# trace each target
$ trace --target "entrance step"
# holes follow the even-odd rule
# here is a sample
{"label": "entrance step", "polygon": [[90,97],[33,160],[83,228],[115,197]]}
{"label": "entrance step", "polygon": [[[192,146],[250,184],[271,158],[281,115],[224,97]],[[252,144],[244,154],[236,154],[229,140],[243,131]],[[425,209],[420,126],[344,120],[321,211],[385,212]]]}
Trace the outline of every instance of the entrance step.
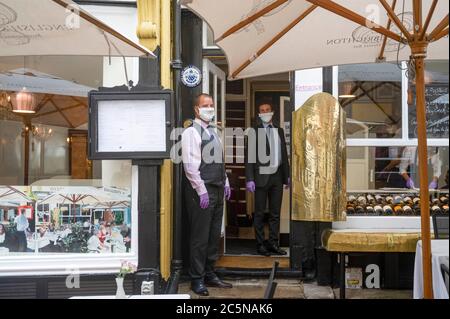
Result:
{"label": "entrance step", "polygon": [[271,269],[275,261],[279,261],[279,268],[289,268],[289,257],[285,256],[272,256],[268,257],[260,256],[222,256],[216,263],[216,267],[227,268],[257,269]]}

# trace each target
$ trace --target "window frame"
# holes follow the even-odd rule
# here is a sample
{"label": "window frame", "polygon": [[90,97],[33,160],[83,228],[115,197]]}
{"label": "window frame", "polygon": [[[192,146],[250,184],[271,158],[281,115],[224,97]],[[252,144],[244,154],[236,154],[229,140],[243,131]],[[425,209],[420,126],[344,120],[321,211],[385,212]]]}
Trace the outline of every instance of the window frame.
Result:
{"label": "window frame", "polygon": [[106,274],[118,272],[122,261],[125,260],[137,265],[138,261],[138,184],[138,166],[132,165],[131,184],[131,252],[127,253],[105,253],[99,254],[77,253],[55,253],[50,255],[45,253],[37,253],[31,252],[18,256],[1,255],[0,262],[0,277],[17,276],[34,276],[57,275],[71,275],[95,273],[97,274],[102,273]]}
{"label": "window frame", "polygon": [[[418,142],[417,137],[413,139],[409,138],[409,116],[407,99],[408,97],[408,79],[406,74],[407,64],[404,60],[402,63],[402,132],[402,138],[383,139],[377,138],[368,138],[364,139],[360,138],[347,138],[347,147],[376,147],[399,146],[418,146]],[[429,138],[427,141],[428,146],[436,147],[443,146],[449,146],[449,138]],[[339,78],[339,66],[333,66],[333,96],[338,98]]]}

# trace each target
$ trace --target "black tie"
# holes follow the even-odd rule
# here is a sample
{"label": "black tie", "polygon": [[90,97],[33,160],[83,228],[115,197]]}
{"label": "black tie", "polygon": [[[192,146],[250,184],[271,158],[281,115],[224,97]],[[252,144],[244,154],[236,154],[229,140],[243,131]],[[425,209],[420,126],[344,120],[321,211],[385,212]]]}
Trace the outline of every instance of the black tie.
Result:
{"label": "black tie", "polygon": [[215,138],[214,134],[215,136],[214,131],[214,127],[210,125],[209,126],[208,124],[207,129],[210,135],[210,143],[212,140],[213,142]]}

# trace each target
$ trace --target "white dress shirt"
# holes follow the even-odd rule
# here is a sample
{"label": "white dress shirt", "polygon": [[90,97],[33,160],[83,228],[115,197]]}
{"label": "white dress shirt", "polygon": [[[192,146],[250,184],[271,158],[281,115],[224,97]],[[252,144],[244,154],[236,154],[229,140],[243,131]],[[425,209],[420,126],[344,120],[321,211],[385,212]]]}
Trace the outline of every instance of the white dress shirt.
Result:
{"label": "white dress shirt", "polygon": [[[204,182],[201,177],[200,170],[202,152],[201,149],[202,139],[198,131],[192,126],[184,131],[182,135],[182,156],[184,169],[186,176],[190,182],[192,186],[196,191],[199,196],[203,194],[208,193]],[[199,119],[195,119],[196,123],[202,126],[208,136],[210,136],[210,133],[207,128],[209,125]],[[225,186],[229,186],[228,178],[226,178]],[[216,136],[220,141],[220,139],[216,134]]]}
{"label": "white dress shirt", "polygon": [[24,214],[21,214],[15,218],[15,220],[17,231],[26,231],[26,230],[29,226],[28,220]]}

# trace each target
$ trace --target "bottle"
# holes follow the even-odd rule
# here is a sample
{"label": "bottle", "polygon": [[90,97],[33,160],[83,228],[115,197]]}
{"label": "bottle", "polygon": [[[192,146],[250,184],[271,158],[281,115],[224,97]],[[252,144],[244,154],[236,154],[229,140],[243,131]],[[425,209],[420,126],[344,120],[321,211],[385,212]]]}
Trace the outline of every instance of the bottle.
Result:
{"label": "bottle", "polygon": [[413,212],[412,208],[408,205],[406,205],[403,207],[404,215],[411,216],[415,213]]}
{"label": "bottle", "polygon": [[431,204],[432,206],[439,205],[440,201],[441,200],[437,198],[433,198]]}
{"label": "bottle", "polygon": [[402,197],[398,195],[396,196],[395,196],[393,200],[393,204],[399,205],[403,203]]}
{"label": "bottle", "polygon": [[448,204],[449,202],[449,201],[448,197],[444,196],[441,196],[440,198],[440,202],[443,204]]}
{"label": "bottle", "polygon": [[442,209],[443,213],[448,214],[449,212],[449,206],[450,205],[446,204],[442,206]]}
{"label": "bottle", "polygon": [[389,205],[385,205],[383,208],[383,212],[385,216],[389,216],[393,215],[393,210],[391,206]]}
{"label": "bottle", "polygon": [[382,216],[383,214],[383,210],[382,206],[378,205],[377,204],[374,208],[375,214],[378,216]]}
{"label": "bottle", "polygon": [[358,215],[365,215],[365,211],[363,207],[359,205],[355,207],[355,213]]}
{"label": "bottle", "polygon": [[395,215],[399,216],[403,215],[404,212],[402,207],[401,205],[397,205],[394,207],[394,211]]}
{"label": "bottle", "polygon": [[346,212],[347,210],[347,215],[354,215],[355,213],[355,209],[353,205],[347,205]]}
{"label": "bottle", "polygon": [[412,205],[413,203],[413,199],[412,201],[411,197],[407,196],[405,198],[404,196],[403,202],[407,204],[408,205]]}
{"label": "bottle", "polygon": [[374,207],[370,206],[367,206],[366,209],[366,214],[370,216],[376,215],[375,214],[375,212]]}
{"label": "bottle", "polygon": [[414,213],[417,217],[418,216],[421,214],[420,199],[419,197],[415,197],[413,200],[413,207]]}
{"label": "bottle", "polygon": [[354,204],[356,203],[356,197],[354,195],[350,195],[348,198],[348,202]]}
{"label": "bottle", "polygon": [[357,203],[362,206],[366,206],[367,204],[367,200],[365,196],[359,196],[357,199]]}
{"label": "bottle", "polygon": [[383,198],[382,196],[377,194],[376,196],[375,194],[375,199],[378,204],[381,204],[383,202]]}
{"label": "bottle", "polygon": [[393,204],[393,200],[394,200],[392,196],[387,196],[385,199],[386,203],[389,204]]}
{"label": "bottle", "polygon": [[433,205],[435,206],[432,206],[431,211],[432,209],[432,214],[438,214],[442,213],[442,212],[441,208],[437,205]]}
{"label": "bottle", "polygon": [[370,194],[367,195],[367,199],[369,203],[369,204],[374,205],[376,203],[376,199]]}

